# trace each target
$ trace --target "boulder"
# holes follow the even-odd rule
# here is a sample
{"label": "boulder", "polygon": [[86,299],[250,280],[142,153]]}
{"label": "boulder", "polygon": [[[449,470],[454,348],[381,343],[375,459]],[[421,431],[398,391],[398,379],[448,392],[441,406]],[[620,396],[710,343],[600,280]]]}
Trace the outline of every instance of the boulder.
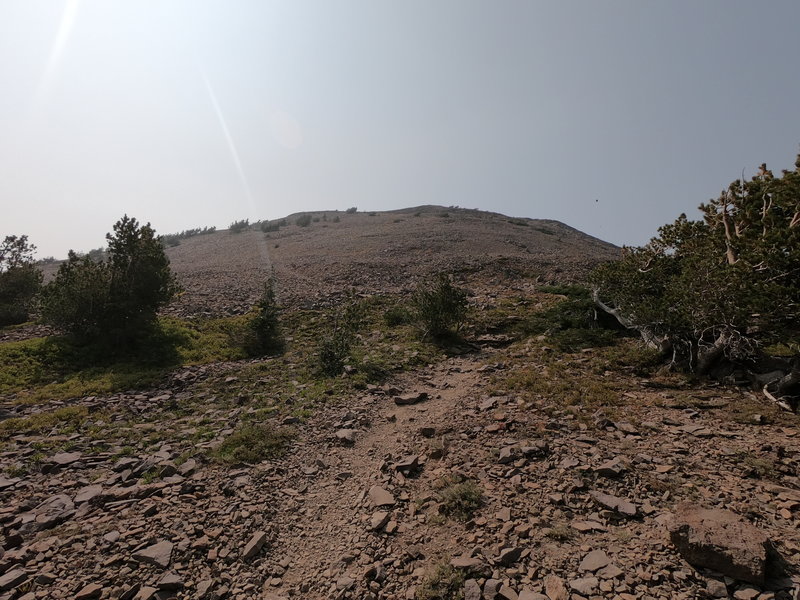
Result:
{"label": "boulder", "polygon": [[713,570],[735,579],[759,585],[764,585],[766,568],[771,545],[766,534],[734,513],[721,509],[708,509],[695,505],[685,504],[678,507],[669,525],[670,539],[683,558],[692,565]]}

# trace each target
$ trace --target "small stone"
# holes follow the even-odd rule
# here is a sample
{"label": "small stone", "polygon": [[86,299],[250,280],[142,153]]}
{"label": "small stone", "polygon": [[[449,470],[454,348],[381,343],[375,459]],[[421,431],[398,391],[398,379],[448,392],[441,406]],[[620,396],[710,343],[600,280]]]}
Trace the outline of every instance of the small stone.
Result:
{"label": "small stone", "polygon": [[615,511],[627,517],[635,517],[637,514],[637,507],[632,503],[624,499],[620,498],[598,491],[591,491],[590,495],[596,502],[605,507]]}
{"label": "small stone", "polygon": [[502,585],[502,581],[495,579],[489,579],[484,583],[483,590],[483,600],[495,600]]}
{"label": "small stone", "polygon": [[395,404],[400,406],[403,405],[410,405],[418,403],[428,399],[429,395],[425,392],[418,392],[403,395],[395,396],[394,399]]}
{"label": "small stone", "polygon": [[356,437],[356,431],[352,429],[339,429],[335,435],[338,440],[343,443],[348,444],[354,444]]}
{"label": "small stone", "polygon": [[247,544],[246,544],[241,557],[245,560],[249,560],[257,555],[263,547],[267,540],[267,532],[259,531],[255,532]]}
{"label": "small stone", "polygon": [[596,577],[586,577],[578,579],[570,580],[569,585],[571,588],[580,594],[587,597],[595,593],[597,589],[599,581]]}
{"label": "small stone", "polygon": [[481,600],[481,589],[479,583],[474,579],[467,579],[464,583],[464,600]]}
{"label": "small stone", "polygon": [[579,571],[587,571],[594,572],[604,567],[610,563],[610,559],[603,550],[593,550],[584,557],[579,566]]}
{"label": "small stone", "polygon": [[709,596],[713,598],[728,598],[728,594],[727,587],[723,581],[716,579],[709,579],[706,584],[706,590]]}
{"label": "small stone", "polygon": [[133,558],[138,561],[143,563],[150,564],[163,568],[165,568],[169,565],[173,548],[173,544],[168,541],[164,540],[133,554]]}
{"label": "small stone", "polygon": [[508,567],[517,562],[522,554],[523,548],[519,547],[512,547],[510,548],[506,548],[501,551],[498,559],[498,563],[502,566]]}
{"label": "small stone", "polygon": [[389,522],[390,518],[390,513],[386,511],[379,511],[372,514],[370,522],[370,529],[375,530],[380,530]]}
{"label": "small stone", "polygon": [[564,580],[556,575],[548,575],[544,580],[545,591],[547,596],[550,600],[568,600],[569,596]]}
{"label": "small stone", "polygon": [[92,583],[85,586],[74,596],[74,600],[89,600],[97,598],[101,596],[103,589],[100,585]]}
{"label": "small stone", "polygon": [[16,569],[9,571],[0,577],[0,591],[5,591],[14,589],[26,581],[28,577],[27,573],[20,569]]}
{"label": "small stone", "polygon": [[374,486],[369,489],[368,494],[369,499],[373,506],[377,507],[386,506],[391,506],[395,504],[395,500],[392,494],[386,490],[378,486]]}

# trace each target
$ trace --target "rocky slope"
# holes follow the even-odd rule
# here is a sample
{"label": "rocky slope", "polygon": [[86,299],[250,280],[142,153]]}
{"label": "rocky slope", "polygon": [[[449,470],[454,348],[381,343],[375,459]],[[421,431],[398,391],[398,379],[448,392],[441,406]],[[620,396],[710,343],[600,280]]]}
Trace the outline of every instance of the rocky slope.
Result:
{"label": "rocky slope", "polygon": [[[327,216],[305,228],[290,225],[270,234],[224,232],[190,239],[169,252],[187,292],[173,312],[196,317],[245,311],[273,265],[289,311],[329,305],[353,285],[363,296],[403,294],[422,276],[445,267],[470,288],[473,317],[484,329],[468,329],[469,353],[423,352],[428,342],[410,342],[379,324],[362,333],[360,343],[367,354],[382,349],[404,366],[378,385],[353,384],[358,373],[311,380],[303,365],[313,357],[302,332],[290,332],[289,351],[282,357],[178,367],[153,386],[53,401],[46,396],[0,396],[0,600],[89,599],[405,599],[640,600],[682,598],[797,599],[800,592],[800,437],[797,419],[749,390],[708,387],[665,374],[638,375],[636,342],[623,339],[612,347],[561,353],[547,337],[510,333],[524,311],[541,310],[559,299],[540,290],[542,282],[580,276],[591,262],[615,255],[614,248],[550,221],[515,225],[504,217],[430,208],[392,214]],[[285,433],[290,440],[286,454],[253,464],[221,462],[215,450],[243,426],[254,422]],[[308,311],[306,320],[311,328],[324,312]]]}

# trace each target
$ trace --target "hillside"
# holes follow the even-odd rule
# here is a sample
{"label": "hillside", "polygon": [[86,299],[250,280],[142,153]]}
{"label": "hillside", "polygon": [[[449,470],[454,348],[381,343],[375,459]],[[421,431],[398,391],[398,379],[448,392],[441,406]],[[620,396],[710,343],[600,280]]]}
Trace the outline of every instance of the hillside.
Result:
{"label": "hillside", "polygon": [[298,214],[287,216],[287,225],[267,234],[252,230],[236,234],[226,231],[185,239],[179,246],[168,249],[168,257],[187,293],[174,309],[183,313],[223,314],[248,310],[257,298],[266,277],[274,267],[283,303],[308,306],[329,302],[351,287],[365,294],[392,294],[412,290],[418,279],[440,270],[456,273],[481,272],[485,278],[519,276],[536,278],[540,281],[561,281],[579,279],[599,260],[609,260],[618,256],[617,248],[556,221],[511,218],[495,213],[430,206],[387,212],[346,214],[342,212],[313,212],[314,220],[307,228],[295,225]]}
{"label": "hillside", "polygon": [[[560,284],[583,279],[592,264],[617,257],[618,249],[557,222],[511,219],[498,214],[421,206],[386,214],[319,213],[307,227],[296,226],[294,214],[276,231],[218,232],[186,239],[167,252],[186,293],[160,318],[164,333],[135,358],[96,355],[29,325],[0,332],[0,600],[91,599],[161,600],[335,599],[402,600],[634,600],[714,598],[793,600],[800,592],[800,420],[749,388],[709,385],[662,369],[635,339],[594,327],[584,291]],[[408,301],[421,280],[444,270],[468,293],[469,318],[458,336],[435,341],[421,336]],[[286,349],[279,357],[249,357],[240,343],[250,309],[273,267],[278,284]],[[329,336],[351,289],[363,316],[345,367],[336,377],[319,369],[320,342]]]}

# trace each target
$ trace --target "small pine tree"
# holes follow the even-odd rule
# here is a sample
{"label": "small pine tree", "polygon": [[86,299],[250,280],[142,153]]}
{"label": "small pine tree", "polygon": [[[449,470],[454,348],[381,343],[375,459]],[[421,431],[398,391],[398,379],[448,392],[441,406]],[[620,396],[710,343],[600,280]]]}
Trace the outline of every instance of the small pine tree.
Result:
{"label": "small pine tree", "polygon": [[275,290],[275,279],[272,275],[264,285],[264,291],[260,300],[256,305],[257,313],[249,325],[255,337],[251,353],[258,355],[272,355],[281,353],[286,345],[282,334],[279,320],[280,308],[277,302]]}
{"label": "small pine tree", "polygon": [[180,289],[171,270],[162,243],[149,224],[141,226],[138,221],[125,215],[114,225],[113,232],[106,235],[108,243],[108,259],[96,261],[87,256],[81,257],[71,251],[68,260],[61,265],[55,279],[44,288],[42,296],[42,315],[44,320],[83,341],[104,341],[119,351],[151,329],[156,320],[157,311],[170,302]]}
{"label": "small pine tree", "polygon": [[22,323],[28,320],[34,299],[39,290],[42,280],[42,273],[36,266],[33,259],[34,245],[29,243],[26,235],[20,236],[6,236],[0,247],[0,326]]}

